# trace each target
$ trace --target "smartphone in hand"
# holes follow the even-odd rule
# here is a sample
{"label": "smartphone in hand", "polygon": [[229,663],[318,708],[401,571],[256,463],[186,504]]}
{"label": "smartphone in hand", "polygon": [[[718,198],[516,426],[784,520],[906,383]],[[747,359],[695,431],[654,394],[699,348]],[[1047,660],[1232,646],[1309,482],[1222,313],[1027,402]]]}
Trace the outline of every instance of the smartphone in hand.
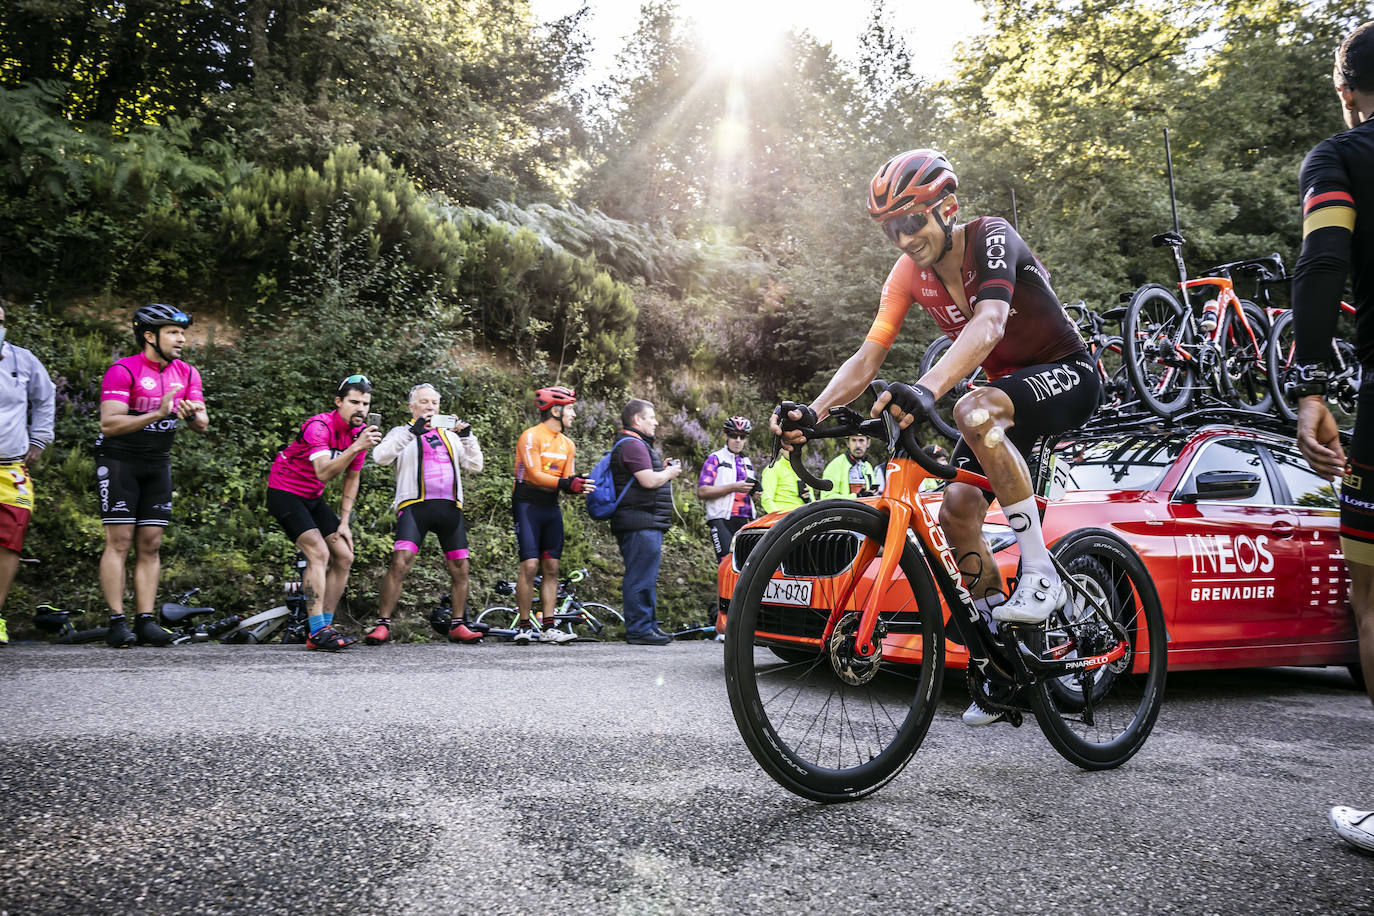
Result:
{"label": "smartphone in hand", "polygon": [[367,416],[367,426],[373,426],[380,427],[382,420],[382,415],[378,412],[370,412]]}
{"label": "smartphone in hand", "polygon": [[455,428],[458,422],[458,418],[454,415],[440,415],[436,414],[429,418],[429,424],[431,429],[451,429]]}

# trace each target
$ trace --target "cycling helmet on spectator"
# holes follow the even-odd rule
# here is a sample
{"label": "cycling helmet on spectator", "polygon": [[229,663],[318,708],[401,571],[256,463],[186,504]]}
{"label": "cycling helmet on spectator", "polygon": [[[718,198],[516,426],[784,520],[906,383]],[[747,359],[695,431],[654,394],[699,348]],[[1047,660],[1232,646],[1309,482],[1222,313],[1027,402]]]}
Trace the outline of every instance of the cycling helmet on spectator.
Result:
{"label": "cycling helmet on spectator", "polygon": [[562,386],[552,386],[538,389],[535,394],[536,406],[541,413],[557,405],[568,405],[575,404],[577,399],[573,389]]}
{"label": "cycling helmet on spectator", "polygon": [[752,422],[747,418],[739,416],[734,416],[727,419],[723,424],[723,428],[726,433],[736,432],[737,433],[748,434],[752,429]]}
{"label": "cycling helmet on spectator", "polygon": [[874,219],[885,222],[894,218],[922,211],[957,189],[958,181],[952,166],[943,154],[931,149],[916,149],[901,153],[888,160],[872,179],[868,199],[868,210]]}
{"label": "cycling helmet on spectator", "polygon": [[155,333],[154,349],[165,359],[159,345],[156,341],[157,333],[164,326],[178,326],[184,329],[189,327],[194,319],[187,313],[167,304],[153,303],[142,307],[136,311],[132,320],[132,326],[136,346],[140,352],[145,344],[143,333],[148,330]]}

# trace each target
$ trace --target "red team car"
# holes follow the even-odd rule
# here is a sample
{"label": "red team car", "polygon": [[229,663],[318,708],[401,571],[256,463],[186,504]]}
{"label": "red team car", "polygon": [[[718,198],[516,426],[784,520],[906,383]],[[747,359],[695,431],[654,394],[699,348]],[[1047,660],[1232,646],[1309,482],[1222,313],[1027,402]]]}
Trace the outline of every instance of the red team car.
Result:
{"label": "red team car", "polygon": [[[1151,423],[1075,435],[1058,443],[1046,475],[1055,478],[1054,492],[1064,491],[1047,508],[1042,525],[1048,544],[1081,527],[1111,529],[1138,554],[1155,583],[1168,627],[1170,671],[1254,666],[1349,665],[1360,684],[1356,630],[1347,598],[1349,585],[1339,541],[1339,513],[1335,488],[1310,470],[1289,435],[1227,425],[1171,430]],[[753,521],[736,535],[734,553],[719,566],[718,591],[726,614],[740,564],[777,516]],[[1019,554],[1013,534],[993,512],[985,529],[1004,577],[1015,575]],[[950,666],[966,667],[968,657],[962,646],[949,641],[946,659]],[[932,517],[938,516],[939,492],[926,495]],[[797,604],[796,595],[777,594],[778,604]],[[884,648],[900,659],[899,645]]]}

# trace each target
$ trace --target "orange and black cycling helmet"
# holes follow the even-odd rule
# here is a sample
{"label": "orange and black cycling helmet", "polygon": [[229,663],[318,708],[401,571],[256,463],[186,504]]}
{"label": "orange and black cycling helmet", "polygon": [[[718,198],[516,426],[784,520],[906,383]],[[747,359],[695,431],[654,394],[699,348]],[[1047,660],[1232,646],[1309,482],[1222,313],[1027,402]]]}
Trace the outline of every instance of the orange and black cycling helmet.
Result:
{"label": "orange and black cycling helmet", "polygon": [[575,390],[562,386],[552,386],[539,389],[535,392],[535,397],[537,409],[542,412],[558,405],[568,405],[576,403]]}
{"label": "orange and black cycling helmet", "polygon": [[869,213],[874,219],[885,222],[897,217],[922,210],[956,190],[959,184],[954,170],[943,154],[931,149],[916,149],[901,153],[888,160],[871,180],[868,202]]}

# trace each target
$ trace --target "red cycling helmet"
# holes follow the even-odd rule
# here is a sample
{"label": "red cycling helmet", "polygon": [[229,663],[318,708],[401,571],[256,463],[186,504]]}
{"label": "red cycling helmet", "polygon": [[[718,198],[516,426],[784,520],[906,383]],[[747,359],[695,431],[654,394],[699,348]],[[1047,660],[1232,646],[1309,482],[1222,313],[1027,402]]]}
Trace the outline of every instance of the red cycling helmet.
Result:
{"label": "red cycling helmet", "polygon": [[897,154],[882,166],[871,181],[868,202],[869,213],[873,218],[884,222],[906,214],[920,211],[957,189],[958,181],[952,167],[943,154],[931,149],[916,149]]}
{"label": "red cycling helmet", "polygon": [[724,431],[728,433],[733,432],[743,433],[748,434],[752,429],[752,423],[749,419],[739,416],[734,416],[727,419],[723,424]]}
{"label": "red cycling helmet", "polygon": [[542,412],[556,405],[570,405],[576,403],[575,390],[562,386],[552,386],[539,389],[535,392],[535,397],[537,409]]}

